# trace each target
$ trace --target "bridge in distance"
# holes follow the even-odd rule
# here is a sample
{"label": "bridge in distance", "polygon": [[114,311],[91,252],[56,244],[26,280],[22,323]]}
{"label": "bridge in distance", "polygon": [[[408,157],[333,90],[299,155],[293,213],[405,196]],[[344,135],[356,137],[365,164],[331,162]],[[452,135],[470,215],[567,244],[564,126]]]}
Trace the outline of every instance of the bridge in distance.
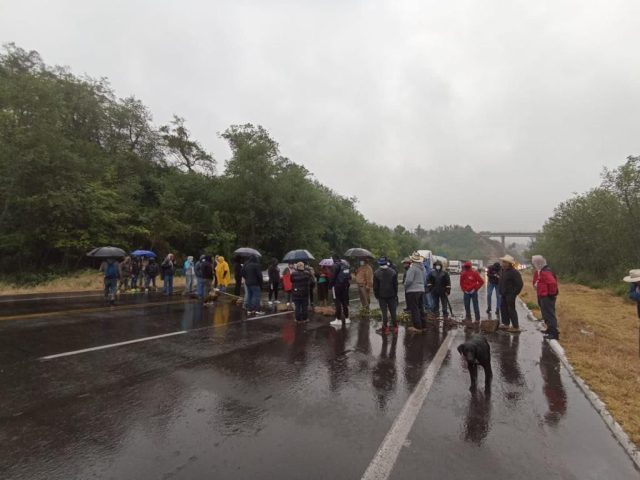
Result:
{"label": "bridge in distance", "polygon": [[506,247],[506,238],[528,238],[532,241],[536,239],[540,232],[507,232],[480,232],[479,235],[486,238],[500,238],[502,243],[503,247]]}

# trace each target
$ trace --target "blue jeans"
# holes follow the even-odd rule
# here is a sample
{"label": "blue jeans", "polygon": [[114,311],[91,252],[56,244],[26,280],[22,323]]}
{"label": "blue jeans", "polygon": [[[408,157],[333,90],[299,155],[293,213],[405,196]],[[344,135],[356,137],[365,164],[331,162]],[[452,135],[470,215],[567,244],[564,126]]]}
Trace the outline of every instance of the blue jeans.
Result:
{"label": "blue jeans", "polygon": [[188,294],[192,293],[194,289],[194,275],[189,274],[185,276],[185,293]]}
{"label": "blue jeans", "polygon": [[433,297],[431,293],[425,292],[424,295],[424,309],[429,312],[432,312],[434,308],[434,304]]}
{"label": "blue jeans", "polygon": [[308,314],[309,298],[295,299],[293,300],[295,307],[295,321],[304,321],[308,319]]}
{"label": "blue jeans", "polygon": [[489,283],[487,287],[487,306],[488,310],[491,310],[491,304],[492,294],[495,290],[496,303],[495,313],[500,312],[501,300],[501,296],[499,290],[498,285]]}
{"label": "blue jeans", "polygon": [[164,294],[167,295],[171,295],[173,292],[173,282],[174,276],[172,275],[165,275],[163,278],[163,286]]}
{"label": "blue jeans", "polygon": [[247,301],[246,301],[249,311],[260,311],[260,306],[261,290],[259,286],[248,286],[247,289]]}
{"label": "blue jeans", "polygon": [[474,312],[475,316],[475,320],[478,321],[480,320],[480,312],[478,298],[478,291],[471,293],[464,293],[464,303],[466,318],[471,318],[470,305],[472,301],[473,303]]}
{"label": "blue jeans", "polygon": [[203,299],[204,295],[204,285],[203,278],[201,277],[196,277],[197,287],[197,296],[201,299]]}

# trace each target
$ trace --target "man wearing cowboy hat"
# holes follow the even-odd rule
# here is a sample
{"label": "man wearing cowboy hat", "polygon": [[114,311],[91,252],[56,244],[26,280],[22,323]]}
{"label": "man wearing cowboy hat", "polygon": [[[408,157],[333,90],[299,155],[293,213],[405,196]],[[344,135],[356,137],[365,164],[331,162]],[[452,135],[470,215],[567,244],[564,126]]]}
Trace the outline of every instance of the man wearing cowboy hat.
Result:
{"label": "man wearing cowboy hat", "polygon": [[633,269],[629,271],[629,275],[624,277],[623,281],[629,283],[629,292],[628,294],[629,298],[637,302],[637,311],[639,319],[640,317],[640,269]]}
{"label": "man wearing cowboy hat", "polygon": [[502,324],[500,327],[508,332],[513,333],[520,332],[517,312],[516,307],[516,300],[523,287],[523,281],[520,272],[514,268],[516,261],[511,255],[506,255],[500,258],[502,268],[502,272],[499,283],[499,290],[502,298],[501,305],[501,318]]}
{"label": "man wearing cowboy hat", "polygon": [[412,263],[405,275],[404,283],[406,303],[411,315],[412,325],[407,330],[412,333],[418,333],[422,331],[424,327],[424,308],[423,297],[425,290],[425,272],[423,264],[424,258],[416,252],[409,257]]}

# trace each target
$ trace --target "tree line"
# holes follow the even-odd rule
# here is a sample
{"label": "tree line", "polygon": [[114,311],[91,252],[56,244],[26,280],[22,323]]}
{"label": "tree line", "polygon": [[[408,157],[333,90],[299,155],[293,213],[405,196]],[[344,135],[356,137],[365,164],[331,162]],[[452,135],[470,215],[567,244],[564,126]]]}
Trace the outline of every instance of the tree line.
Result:
{"label": "tree line", "polygon": [[232,154],[220,172],[216,159],[192,136],[184,119],[176,115],[168,124],[155,127],[150,110],[136,97],[118,98],[106,80],[74,75],[68,68],[46,65],[38,53],[8,44],[0,55],[0,270],[5,276],[24,272],[69,271],[85,265],[85,253],[93,247],[105,245],[151,249],[158,253],[197,254],[204,253],[229,255],[238,246],[251,246],[262,251],[266,258],[280,258],[290,249],[305,248],[322,258],[354,246],[364,246],[379,254],[385,254],[396,260],[419,247],[417,235],[401,226],[392,229],[370,222],[357,210],[356,199],[342,196],[318,182],[306,168],[281,155],[278,144],[264,127],[250,124],[232,125],[219,135],[230,145]]}
{"label": "tree line", "polygon": [[585,193],[576,195],[558,206],[543,227],[542,235],[537,239],[532,250],[543,254],[558,272],[574,278],[582,283],[595,284],[619,283],[620,279],[629,269],[640,267],[640,249],[637,244],[640,237],[640,156],[629,156],[624,164],[614,169],[603,170],[601,185]]}

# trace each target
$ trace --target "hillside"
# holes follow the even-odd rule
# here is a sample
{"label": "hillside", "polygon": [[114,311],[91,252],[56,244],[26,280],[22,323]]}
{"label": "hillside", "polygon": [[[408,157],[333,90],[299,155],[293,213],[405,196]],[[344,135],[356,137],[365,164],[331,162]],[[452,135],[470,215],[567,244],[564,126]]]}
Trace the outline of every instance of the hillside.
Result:
{"label": "hillside", "polygon": [[469,226],[452,225],[439,227],[431,230],[425,230],[420,227],[416,228],[416,234],[420,241],[422,248],[428,249],[439,255],[452,259],[481,259],[487,261],[493,261],[506,253],[500,242],[485,238],[479,235]]}

